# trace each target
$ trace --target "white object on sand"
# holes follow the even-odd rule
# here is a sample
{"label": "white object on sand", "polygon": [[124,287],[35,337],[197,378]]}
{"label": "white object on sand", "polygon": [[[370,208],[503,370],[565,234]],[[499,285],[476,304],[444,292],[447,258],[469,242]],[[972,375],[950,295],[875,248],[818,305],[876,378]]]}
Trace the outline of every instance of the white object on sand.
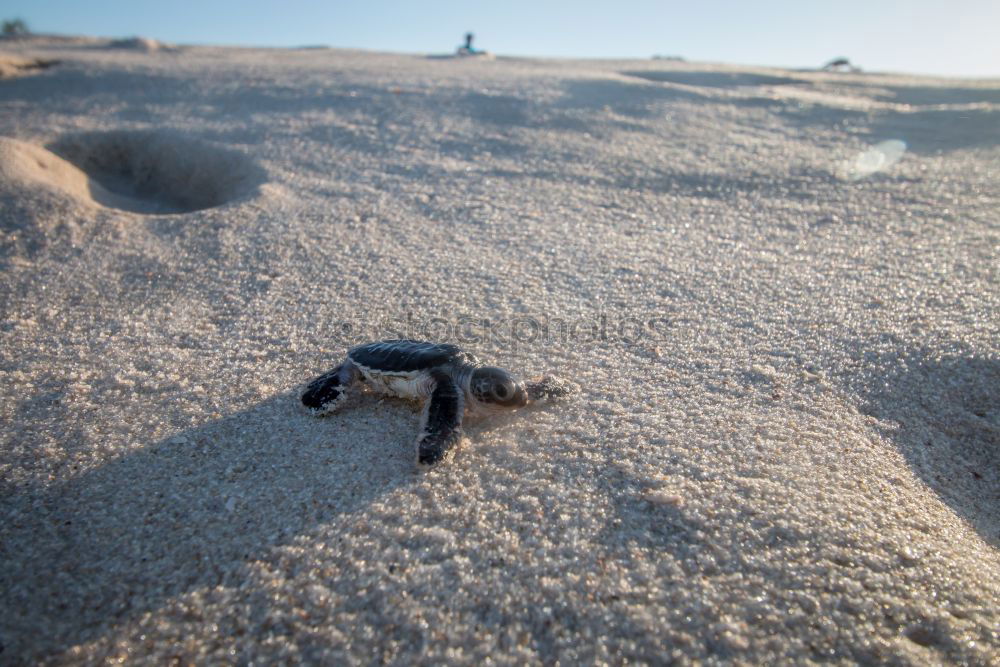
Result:
{"label": "white object on sand", "polygon": [[907,148],[905,141],[893,139],[880,142],[869,149],[862,152],[846,165],[844,176],[847,180],[859,180],[875,173],[887,170],[900,160]]}

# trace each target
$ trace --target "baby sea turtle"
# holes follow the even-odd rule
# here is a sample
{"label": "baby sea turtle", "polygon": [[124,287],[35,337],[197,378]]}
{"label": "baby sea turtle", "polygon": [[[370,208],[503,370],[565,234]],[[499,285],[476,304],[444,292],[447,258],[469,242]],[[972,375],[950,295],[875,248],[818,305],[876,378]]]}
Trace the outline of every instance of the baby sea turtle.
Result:
{"label": "baby sea turtle", "polygon": [[405,398],[425,401],[421,419],[421,429],[416,441],[418,464],[429,466],[441,461],[461,439],[463,414],[482,415],[522,407],[536,400],[565,395],[571,391],[568,385],[550,376],[524,383],[504,369],[481,365],[474,356],[451,344],[404,340],[386,340],[352,347],[342,364],[309,383],[301,398],[302,403],[316,416],[330,413],[342,403],[349,388],[361,380],[379,393]]}

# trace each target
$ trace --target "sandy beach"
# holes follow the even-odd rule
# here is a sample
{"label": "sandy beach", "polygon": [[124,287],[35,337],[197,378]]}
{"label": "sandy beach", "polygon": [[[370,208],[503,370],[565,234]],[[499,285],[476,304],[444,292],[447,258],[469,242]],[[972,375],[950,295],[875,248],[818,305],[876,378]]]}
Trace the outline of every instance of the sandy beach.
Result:
{"label": "sandy beach", "polygon": [[[1000,81],[783,70],[685,62],[458,58],[339,50],[182,47],[145,40],[36,37],[0,43],[0,663],[308,664],[802,664],[812,662],[913,664],[1000,663]],[[455,458],[423,473],[413,462],[420,405],[359,392],[338,413],[317,420],[298,403],[305,382],[339,364],[352,344],[397,337],[451,340],[522,376],[554,373],[580,387],[572,397],[468,424]]]}

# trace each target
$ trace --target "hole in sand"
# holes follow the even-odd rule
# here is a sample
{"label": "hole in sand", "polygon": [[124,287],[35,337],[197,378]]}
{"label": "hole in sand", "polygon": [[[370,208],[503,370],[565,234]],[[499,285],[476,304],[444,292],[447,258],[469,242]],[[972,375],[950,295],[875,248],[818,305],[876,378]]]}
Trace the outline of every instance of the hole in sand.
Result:
{"label": "hole in sand", "polygon": [[265,172],[244,154],[218,147],[168,131],[114,131],[72,135],[61,138],[48,147],[84,172],[100,186],[91,188],[91,195],[97,202],[109,207],[147,214],[184,213],[211,208],[252,196],[265,180]]}

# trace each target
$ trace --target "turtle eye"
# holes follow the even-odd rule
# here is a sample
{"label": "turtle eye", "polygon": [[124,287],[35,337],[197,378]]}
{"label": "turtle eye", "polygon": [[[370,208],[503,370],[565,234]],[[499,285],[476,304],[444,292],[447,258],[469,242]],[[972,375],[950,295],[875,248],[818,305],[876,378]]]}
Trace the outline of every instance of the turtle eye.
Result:
{"label": "turtle eye", "polygon": [[517,388],[514,382],[509,379],[505,379],[501,381],[498,381],[494,384],[491,392],[493,401],[503,406],[508,407],[517,403]]}

